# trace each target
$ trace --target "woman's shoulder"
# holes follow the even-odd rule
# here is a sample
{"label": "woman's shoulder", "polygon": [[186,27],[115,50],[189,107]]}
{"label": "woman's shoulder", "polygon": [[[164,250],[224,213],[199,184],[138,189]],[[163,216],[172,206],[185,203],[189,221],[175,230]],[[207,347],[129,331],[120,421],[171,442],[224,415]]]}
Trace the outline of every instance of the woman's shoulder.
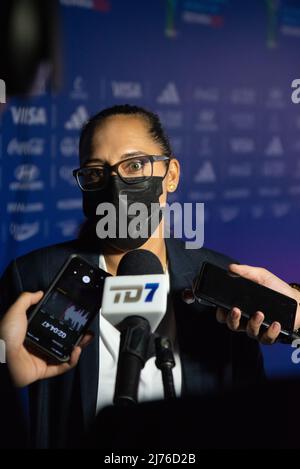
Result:
{"label": "woman's shoulder", "polygon": [[169,254],[176,256],[182,256],[184,260],[192,265],[198,265],[204,262],[210,262],[226,269],[230,263],[237,263],[237,261],[229,255],[223,253],[206,247],[202,247],[197,249],[187,249],[184,241],[175,239],[169,239],[167,243]]}
{"label": "woman's shoulder", "polygon": [[77,248],[78,245],[77,240],[72,240],[61,243],[59,243],[46,246],[33,250],[23,255],[16,258],[15,261],[19,266],[26,263],[40,260],[44,260],[50,257],[59,257],[73,253]]}
{"label": "woman's shoulder", "polygon": [[33,277],[43,276],[48,274],[52,275],[56,273],[66,261],[71,254],[80,254],[77,240],[72,240],[66,242],[49,245],[31,251],[23,255],[13,259],[6,268],[1,278],[13,276],[25,278],[28,276]]}

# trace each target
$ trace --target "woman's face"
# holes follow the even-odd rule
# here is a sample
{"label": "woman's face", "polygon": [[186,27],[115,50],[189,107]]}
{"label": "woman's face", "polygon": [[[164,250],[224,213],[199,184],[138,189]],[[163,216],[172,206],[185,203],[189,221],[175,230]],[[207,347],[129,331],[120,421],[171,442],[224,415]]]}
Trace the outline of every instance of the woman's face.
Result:
{"label": "woman's face", "polygon": [[[117,115],[107,118],[98,131],[95,132],[92,144],[92,154],[85,163],[85,166],[100,165],[107,162],[111,166],[123,160],[134,156],[149,155],[162,155],[163,151],[159,143],[155,142],[149,133],[147,124],[143,118],[138,116]],[[159,200],[161,204],[165,204],[168,192],[174,192],[178,184],[179,178],[179,164],[177,160],[172,159],[167,173],[163,183],[163,192]],[[153,176],[163,176],[166,171],[166,164],[163,160],[153,163]]]}

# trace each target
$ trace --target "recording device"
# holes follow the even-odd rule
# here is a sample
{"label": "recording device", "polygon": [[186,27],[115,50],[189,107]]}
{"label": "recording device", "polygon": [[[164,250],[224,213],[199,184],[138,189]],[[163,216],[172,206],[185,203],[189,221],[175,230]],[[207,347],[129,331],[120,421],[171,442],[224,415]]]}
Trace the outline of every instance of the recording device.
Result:
{"label": "recording device", "polygon": [[101,315],[121,331],[119,355],[114,398],[114,405],[127,405],[137,403],[138,388],[141,371],[146,361],[151,332],[155,330],[166,312],[168,287],[166,278],[159,260],[154,254],[149,251],[138,249],[127,253],[120,262],[116,277],[106,278],[104,288]]}
{"label": "recording device", "polygon": [[109,274],[75,254],[70,256],[54,280],[42,299],[34,308],[29,317],[28,328],[26,336],[26,343],[34,348],[40,353],[60,362],[65,362],[69,360],[73,349],[80,341],[92,321],[99,311],[101,304],[104,281]]}
{"label": "recording device", "polygon": [[228,310],[237,307],[242,311],[242,315],[249,319],[256,311],[261,311],[265,315],[263,326],[268,327],[276,320],[281,324],[281,338],[284,340],[291,338],[298,337],[293,333],[297,304],[295,300],[285,295],[230,272],[210,263],[204,263],[194,286],[194,295],[199,301],[203,300]]}

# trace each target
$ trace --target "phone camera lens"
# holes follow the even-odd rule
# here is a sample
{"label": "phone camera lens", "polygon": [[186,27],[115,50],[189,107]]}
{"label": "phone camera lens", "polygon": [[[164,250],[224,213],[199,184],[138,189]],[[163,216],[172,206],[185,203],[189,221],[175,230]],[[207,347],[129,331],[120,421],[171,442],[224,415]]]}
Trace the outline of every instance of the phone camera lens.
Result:
{"label": "phone camera lens", "polygon": [[92,268],[90,271],[91,275],[94,271]]}
{"label": "phone camera lens", "polygon": [[76,275],[77,273],[77,271],[72,272]]}
{"label": "phone camera lens", "polygon": [[89,276],[87,275],[86,275],[82,277],[82,281],[86,284],[90,283],[91,280]]}

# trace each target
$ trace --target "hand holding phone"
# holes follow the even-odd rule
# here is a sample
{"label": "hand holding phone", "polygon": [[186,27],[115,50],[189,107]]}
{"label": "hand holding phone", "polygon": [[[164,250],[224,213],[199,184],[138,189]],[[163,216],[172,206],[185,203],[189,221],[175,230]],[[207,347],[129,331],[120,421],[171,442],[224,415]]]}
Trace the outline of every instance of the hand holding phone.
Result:
{"label": "hand holding phone", "polygon": [[26,339],[27,346],[32,347],[41,355],[58,362],[69,362],[74,347],[78,345],[95,317],[99,312],[101,306],[104,281],[109,274],[90,263],[86,259],[74,254],[69,258],[56,277],[42,299],[30,314]]}
{"label": "hand holding phone", "polygon": [[[281,325],[277,321],[272,323],[267,329],[267,330],[262,326],[264,318],[263,314],[261,312],[257,313],[250,318],[245,325],[242,319],[241,311],[235,308],[235,311],[228,312],[218,307],[217,314],[217,320],[222,323],[226,323],[231,330],[245,330],[249,336],[257,339],[263,344],[269,345],[281,339]],[[287,283],[269,271],[263,268],[244,265],[232,264],[228,267],[231,272],[263,285],[296,300],[297,306],[296,314],[293,329],[298,330],[300,326],[300,292],[293,288]],[[299,339],[298,335],[293,334],[295,339]]]}
{"label": "hand holding phone", "polygon": [[15,303],[8,310],[0,323],[0,338],[5,341],[6,357],[6,362],[10,372],[13,381],[16,386],[21,387],[26,386],[38,380],[55,376],[64,373],[72,368],[77,364],[82,348],[88,344],[92,338],[91,334],[87,333],[82,339],[81,343],[73,349],[69,362],[61,364],[48,363],[47,360],[37,356],[26,348],[24,344],[28,323],[26,313],[30,307],[38,303],[43,298],[43,292],[40,291],[35,293],[22,293]]}
{"label": "hand holding phone", "polygon": [[[273,343],[279,336],[282,341],[288,341],[299,337],[292,331],[298,327],[300,313],[299,302],[299,293],[292,289],[288,284],[265,269],[254,267],[232,264],[228,272],[206,262],[197,280],[195,288],[195,296],[206,300],[218,306],[217,315],[218,322],[226,322],[229,328],[233,330],[245,330],[251,336],[259,338],[262,343]],[[241,319],[243,315],[247,320],[247,325],[243,325]]]}

